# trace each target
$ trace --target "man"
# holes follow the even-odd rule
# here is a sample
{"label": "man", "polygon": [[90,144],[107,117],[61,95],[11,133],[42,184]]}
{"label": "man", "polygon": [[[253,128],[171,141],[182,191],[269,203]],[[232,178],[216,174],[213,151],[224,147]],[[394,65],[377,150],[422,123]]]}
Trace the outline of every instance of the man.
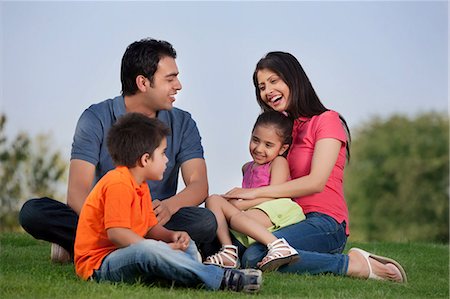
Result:
{"label": "man", "polygon": [[[20,210],[19,219],[23,228],[34,237],[52,242],[52,260],[60,263],[72,259],[78,217],[84,202],[92,187],[105,173],[115,167],[107,149],[106,138],[109,129],[119,117],[126,113],[137,112],[144,114],[151,118],[158,118],[170,128],[172,134],[168,137],[166,154],[169,160],[163,179],[159,181],[148,181],[153,200],[153,205],[158,221],[168,229],[187,232],[200,248],[213,241],[217,227],[215,217],[209,210],[198,207],[208,195],[208,183],[201,139],[197,126],[189,113],[173,107],[175,96],[182,87],[178,77],[179,72],[175,61],[177,53],[169,42],[152,39],[143,39],[128,46],[122,59],[121,71],[122,95],[91,106],[85,110],[78,121],[73,140],[68,182],[67,205],[46,197],[28,200]],[[178,173],[180,168],[186,187],[177,194]],[[71,255],[68,260],[65,250]]]}

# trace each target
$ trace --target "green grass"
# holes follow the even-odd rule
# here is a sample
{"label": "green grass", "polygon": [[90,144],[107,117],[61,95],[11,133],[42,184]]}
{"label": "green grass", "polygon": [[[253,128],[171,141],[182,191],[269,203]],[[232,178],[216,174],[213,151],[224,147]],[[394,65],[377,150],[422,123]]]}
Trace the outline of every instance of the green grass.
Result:
{"label": "green grass", "polygon": [[0,237],[0,298],[140,298],[233,298],[240,297],[275,298],[449,298],[449,251],[448,245],[413,243],[352,243],[347,246],[357,246],[376,253],[389,256],[401,262],[408,275],[409,283],[404,285],[389,282],[371,281],[328,275],[303,275],[272,273],[264,274],[264,283],[261,292],[256,295],[247,295],[221,291],[215,292],[198,289],[190,289],[166,286],[134,284],[135,285],[86,282],[79,279],[75,275],[73,265],[56,265],[51,263],[49,259],[50,247],[49,243],[38,241],[23,233],[2,233]]}

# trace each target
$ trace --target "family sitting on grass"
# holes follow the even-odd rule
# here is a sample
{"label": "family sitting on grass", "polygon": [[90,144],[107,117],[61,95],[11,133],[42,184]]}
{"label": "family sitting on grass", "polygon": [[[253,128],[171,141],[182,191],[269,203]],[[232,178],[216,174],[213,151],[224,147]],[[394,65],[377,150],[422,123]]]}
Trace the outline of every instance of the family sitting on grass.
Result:
{"label": "family sitting on grass", "polygon": [[[61,262],[74,261],[77,274],[85,280],[122,282],[144,282],[167,281],[190,287],[201,285],[212,290],[228,290],[254,293],[260,291],[263,271],[318,274],[325,273],[354,277],[406,282],[406,274],[399,262],[355,248],[343,253],[350,232],[347,207],[343,192],[344,168],[350,157],[350,134],[344,118],[321,103],[301,65],[295,57],[286,52],[270,52],[257,63],[253,76],[256,98],[262,111],[252,130],[249,148],[252,160],[242,167],[243,179],[242,188],[235,188],[225,194],[208,196],[208,185],[200,133],[190,113],[173,107],[175,96],[182,87],[178,77],[175,51],[170,43],[152,39],[143,39],[128,46],[122,59],[121,71],[122,95],[90,106],[80,117],[75,131],[70,162],[67,205],[46,197],[27,200],[20,212],[19,219],[23,228],[35,238],[52,242],[51,261]],[[177,193],[178,174],[180,170],[186,187]],[[206,208],[198,207],[205,201]]]}

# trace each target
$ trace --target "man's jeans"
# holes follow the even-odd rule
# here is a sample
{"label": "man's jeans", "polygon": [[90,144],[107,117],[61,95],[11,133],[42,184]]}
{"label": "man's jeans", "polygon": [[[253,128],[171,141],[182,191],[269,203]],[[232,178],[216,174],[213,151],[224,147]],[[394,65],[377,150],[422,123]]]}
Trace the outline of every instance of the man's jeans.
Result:
{"label": "man's jeans", "polygon": [[[333,273],[339,275],[346,275],[348,267],[348,256],[341,254],[346,244],[347,238],[345,231],[346,226],[345,222],[341,223],[336,222],[332,217],[321,213],[308,213],[305,220],[300,222],[273,232],[277,238],[285,238],[289,243],[293,247],[298,251],[300,259],[296,262],[279,268],[279,272],[320,274],[321,273]],[[267,254],[267,248],[260,243],[256,243],[249,247],[243,255],[242,262],[243,266],[250,267],[255,267],[258,262]]]}
{"label": "man's jeans", "polygon": [[105,257],[99,269],[94,271],[93,279],[97,281],[126,282],[130,282],[141,281],[147,283],[151,283],[160,280],[164,280],[177,283],[184,286],[195,287],[203,283],[209,289],[216,290],[220,287],[224,271],[222,268],[210,265],[205,265],[198,261],[197,250],[195,243],[191,241],[188,249],[184,252],[180,250],[174,250],[169,247],[167,243],[150,239],[146,239],[130,246],[116,250]]}
{"label": "man's jeans", "polygon": [[[47,197],[28,200],[23,206],[19,214],[19,221],[22,227],[31,235],[35,238],[58,244],[67,250],[73,257],[76,230],[78,219],[78,215],[70,207],[65,204]],[[172,230],[181,231],[186,231],[199,247],[203,251],[201,246],[208,245],[215,239],[217,224],[214,214],[207,209],[198,207],[185,207],[175,213],[165,227]],[[205,256],[215,252],[202,252]]]}

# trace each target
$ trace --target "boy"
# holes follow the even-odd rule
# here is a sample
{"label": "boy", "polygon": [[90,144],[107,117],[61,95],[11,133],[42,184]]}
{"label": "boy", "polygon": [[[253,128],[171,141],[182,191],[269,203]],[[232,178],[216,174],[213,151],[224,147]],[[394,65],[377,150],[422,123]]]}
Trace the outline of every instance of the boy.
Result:
{"label": "boy", "polygon": [[202,282],[209,290],[228,289],[235,291],[257,292],[261,284],[261,271],[252,269],[244,270],[224,270],[216,266],[204,265],[198,260],[198,252],[195,244],[186,232],[169,230],[159,224],[152,207],[150,191],[146,180],[161,180],[168,160],[165,154],[169,130],[162,122],[139,113],[128,113],[117,121],[108,132],[107,144],[110,155],[117,167],[103,176],[90,193],[83,206],[79,218],[75,242],[75,265],[77,274],[85,280],[92,279],[97,281],[128,282],[139,280],[149,283],[161,278],[187,286],[195,286]]}

